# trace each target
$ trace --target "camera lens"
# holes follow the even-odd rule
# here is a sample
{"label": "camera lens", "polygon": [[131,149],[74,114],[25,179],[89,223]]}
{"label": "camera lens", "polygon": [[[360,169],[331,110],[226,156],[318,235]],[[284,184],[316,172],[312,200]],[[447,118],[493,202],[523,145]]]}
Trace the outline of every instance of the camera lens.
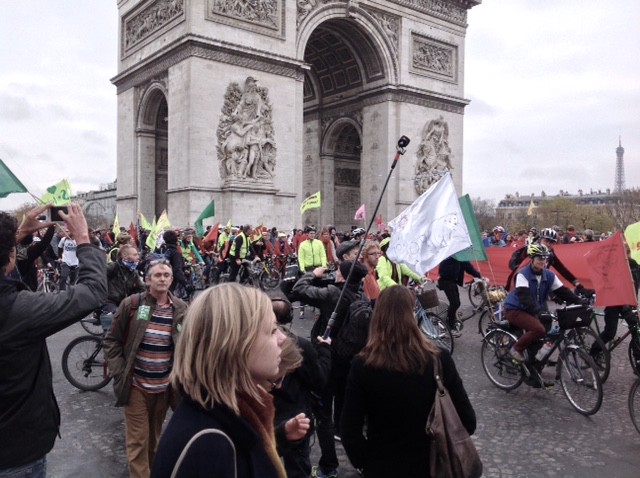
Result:
{"label": "camera lens", "polygon": [[410,138],[407,138],[409,137],[403,135],[398,141],[398,147],[403,148],[405,148],[410,142]]}

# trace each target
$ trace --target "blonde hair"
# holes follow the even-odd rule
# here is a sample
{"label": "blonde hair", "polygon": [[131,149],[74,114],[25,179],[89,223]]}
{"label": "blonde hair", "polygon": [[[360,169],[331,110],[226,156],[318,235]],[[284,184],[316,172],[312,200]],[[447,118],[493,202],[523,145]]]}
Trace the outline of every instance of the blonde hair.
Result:
{"label": "blonde hair", "polygon": [[262,403],[259,387],[252,378],[248,364],[248,357],[264,321],[273,317],[271,301],[267,295],[257,289],[246,287],[233,283],[226,283],[208,289],[198,296],[189,308],[183,323],[183,328],[175,350],[171,381],[175,387],[181,386],[191,398],[205,408],[212,408],[218,404],[224,404],[239,414],[237,394],[242,391]]}
{"label": "blonde hair", "polygon": [[381,250],[380,245],[377,241],[370,240],[365,242],[362,253],[363,256],[367,254],[373,249]]}

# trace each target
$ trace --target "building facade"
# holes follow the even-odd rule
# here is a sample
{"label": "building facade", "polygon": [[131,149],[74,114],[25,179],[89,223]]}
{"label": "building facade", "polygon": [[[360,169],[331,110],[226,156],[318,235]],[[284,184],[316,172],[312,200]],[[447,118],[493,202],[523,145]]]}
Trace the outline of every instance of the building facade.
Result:
{"label": "building facade", "polygon": [[[354,223],[353,215],[361,204],[372,214],[402,134],[413,139],[390,182],[379,211],[385,220],[393,217],[446,171],[451,171],[458,191],[462,182],[464,90],[464,52],[468,10],[481,0],[265,0],[259,3],[230,0],[119,0],[120,42],[118,75],[113,79],[118,94],[118,215],[124,223],[134,219],[138,210],[150,218],[167,209],[173,225],[189,226],[212,199],[216,201],[216,220],[292,227],[307,224],[334,224],[341,230]],[[304,198],[321,191],[322,207],[300,216],[299,206]]]}

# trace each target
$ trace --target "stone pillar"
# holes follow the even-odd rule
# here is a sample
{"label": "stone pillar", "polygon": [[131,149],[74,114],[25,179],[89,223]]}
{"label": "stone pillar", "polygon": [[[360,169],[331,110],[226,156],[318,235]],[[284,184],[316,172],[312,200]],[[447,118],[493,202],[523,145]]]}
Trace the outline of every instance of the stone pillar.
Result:
{"label": "stone pillar", "polygon": [[320,155],[320,189],[322,196],[322,207],[320,213],[320,223],[316,225],[320,228],[325,226],[334,224],[334,218],[335,196],[334,192],[335,186],[335,170],[334,157],[331,155]]}
{"label": "stone pillar", "polygon": [[137,207],[147,218],[151,218],[155,216],[156,158],[156,135],[155,131],[143,130],[136,130],[136,136],[138,156],[137,186],[138,196]]}

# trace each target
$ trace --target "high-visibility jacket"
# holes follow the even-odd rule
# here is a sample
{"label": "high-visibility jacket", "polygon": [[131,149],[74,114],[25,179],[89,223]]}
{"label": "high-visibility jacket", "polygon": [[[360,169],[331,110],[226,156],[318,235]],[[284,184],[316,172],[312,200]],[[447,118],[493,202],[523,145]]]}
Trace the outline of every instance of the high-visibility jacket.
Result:
{"label": "high-visibility jacket", "polygon": [[[381,256],[378,261],[376,268],[378,279],[378,284],[381,292],[388,287],[395,285],[402,284],[402,277],[407,276],[417,281],[422,281],[423,278],[409,269],[408,267],[403,264],[397,264],[393,263],[385,256]],[[397,283],[393,276],[393,268],[395,265],[397,276]]]}
{"label": "high-visibility jacket", "polygon": [[318,239],[310,240],[312,239],[307,239],[300,244],[298,252],[298,258],[299,266],[302,271],[308,271],[318,267],[325,267],[326,269],[327,263],[326,254],[324,244]]}
{"label": "high-visibility jacket", "polygon": [[[229,252],[230,256],[236,259],[244,259],[248,256],[250,242],[246,235],[242,232],[240,232],[233,242]],[[240,249],[238,253],[237,246],[240,241]]]}

